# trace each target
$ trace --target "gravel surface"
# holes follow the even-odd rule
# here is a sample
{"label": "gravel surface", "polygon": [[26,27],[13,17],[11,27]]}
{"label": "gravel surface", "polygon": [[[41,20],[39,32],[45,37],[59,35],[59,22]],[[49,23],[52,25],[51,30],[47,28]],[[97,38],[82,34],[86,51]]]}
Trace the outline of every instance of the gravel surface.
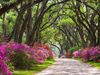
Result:
{"label": "gravel surface", "polygon": [[56,62],[51,66],[50,66],[46,69],[35,75],[100,75],[100,70],[90,67],[89,65],[81,62],[77,60],[70,59],[66,59],[62,58],[64,59],[60,58],[62,59],[56,59]]}

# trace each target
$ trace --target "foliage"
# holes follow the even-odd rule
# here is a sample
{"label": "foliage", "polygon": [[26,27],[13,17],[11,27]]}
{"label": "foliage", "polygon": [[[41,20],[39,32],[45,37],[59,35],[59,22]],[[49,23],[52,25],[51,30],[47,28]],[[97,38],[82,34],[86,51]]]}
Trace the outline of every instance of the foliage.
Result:
{"label": "foliage", "polygon": [[97,47],[93,47],[87,48],[80,50],[74,51],[73,53],[73,57],[76,58],[80,58],[84,61],[93,61],[100,62],[100,47],[98,45]]}
{"label": "foliage", "polygon": [[80,49],[80,47],[76,46],[77,47],[72,47],[68,49],[69,54],[70,52],[70,57],[72,57],[72,53],[75,51]]}
{"label": "foliage", "polygon": [[81,55],[80,50],[75,51],[73,53],[73,57],[76,58],[80,58],[80,53]]}
{"label": "foliage", "polygon": [[48,59],[46,60],[45,61],[45,62],[41,64],[35,64],[35,66],[33,66],[31,70],[15,70],[13,73],[13,75],[34,75],[38,72],[39,72],[44,69],[53,64],[54,62],[54,60],[52,59]]}
{"label": "foliage", "polygon": [[5,50],[5,46],[1,46],[0,44],[0,75],[6,75],[4,74],[9,75],[11,75],[11,73],[7,66],[7,64],[6,64],[9,60],[9,59],[6,54],[7,54],[7,51]]}
{"label": "foliage", "polygon": [[7,75],[10,75],[8,74],[9,72],[9,71],[7,67],[7,64],[4,63],[8,62],[12,62],[15,68],[20,69],[24,69],[22,68],[27,69],[31,69],[29,68],[33,65],[31,64],[34,64],[34,60],[36,63],[43,63],[47,58],[51,58],[52,57],[53,59],[53,53],[49,47],[47,45],[39,44],[35,45],[32,49],[31,47],[26,45],[27,44],[21,44],[13,42],[11,42],[7,43],[1,44],[0,49],[0,57],[1,63],[0,61],[1,65],[1,68],[0,66],[1,70],[0,72],[3,73],[7,73]]}
{"label": "foliage", "polygon": [[[15,66],[15,68],[27,68],[27,69],[34,65],[32,64],[35,63],[43,63],[46,59],[55,57],[54,56],[54,54],[52,51],[48,46],[48,45],[41,44],[39,43],[35,44],[35,42],[40,42],[53,44],[59,46],[60,53],[64,54],[64,50],[68,50],[72,56],[72,52],[75,57],[80,57],[80,52],[81,54],[81,58],[84,60],[96,61],[99,57],[99,55],[97,53],[95,54],[96,49],[98,49],[97,47],[95,48],[89,48],[81,50],[81,52],[75,50],[77,50],[81,47],[94,46],[100,45],[100,33],[99,35],[100,29],[100,11],[99,9],[100,5],[100,1],[98,0],[0,0],[0,42],[3,42],[10,41],[14,40],[14,42],[5,43],[0,46],[1,50],[0,59],[4,64],[11,62],[11,64]],[[24,42],[27,44],[20,44],[18,43],[23,43]],[[6,66],[7,71],[9,71],[7,67]],[[73,51],[74,51],[76,51],[74,54]],[[21,62],[19,61],[24,60]],[[4,38],[7,37],[6,39]]]}
{"label": "foliage", "polygon": [[33,67],[34,61],[34,60],[29,59],[27,55],[25,55],[27,54],[22,51],[19,52],[15,52],[11,57],[11,62],[12,62],[14,67],[16,68],[14,69],[31,69],[32,65]]}
{"label": "foliage", "polygon": [[98,68],[96,69],[100,69],[100,63],[98,62],[86,62],[93,67]]}
{"label": "foliage", "polygon": [[4,61],[0,59],[0,75],[12,75],[10,71]]}

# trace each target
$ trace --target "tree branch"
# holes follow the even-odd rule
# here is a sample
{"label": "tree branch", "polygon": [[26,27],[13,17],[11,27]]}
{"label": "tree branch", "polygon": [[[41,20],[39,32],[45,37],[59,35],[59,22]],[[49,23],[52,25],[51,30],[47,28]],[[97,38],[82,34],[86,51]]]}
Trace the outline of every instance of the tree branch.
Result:
{"label": "tree branch", "polygon": [[9,5],[7,4],[3,6],[0,10],[0,16],[4,13],[10,10],[10,9],[14,9],[13,8],[17,6],[15,5],[18,5],[25,0],[17,0],[17,2],[12,3]]}
{"label": "tree branch", "polygon": [[[0,16],[4,13],[12,9],[13,9],[22,2],[25,0],[17,0],[16,2],[12,3],[9,5],[7,4],[3,6],[0,10]],[[29,3],[23,6],[23,9],[26,5],[26,7],[32,6],[34,4],[42,2],[42,0],[35,0],[32,4],[31,2],[31,6],[30,3]]]}
{"label": "tree branch", "polygon": [[44,14],[46,12],[52,7],[56,5],[57,5],[70,1],[68,0],[63,0],[63,1],[51,4],[48,8],[45,9]]}

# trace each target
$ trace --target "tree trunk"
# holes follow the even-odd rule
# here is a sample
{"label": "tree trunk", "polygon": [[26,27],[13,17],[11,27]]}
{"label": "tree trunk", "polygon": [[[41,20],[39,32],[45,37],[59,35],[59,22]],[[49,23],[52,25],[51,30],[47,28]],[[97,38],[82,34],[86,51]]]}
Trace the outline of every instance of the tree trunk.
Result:
{"label": "tree trunk", "polygon": [[[25,16],[25,20],[24,20],[20,30],[19,39],[18,37],[18,42],[21,43],[22,41],[23,35],[25,31],[28,33],[28,36],[30,32],[27,32],[26,28],[27,29],[28,29],[27,26],[31,26],[32,24],[32,8],[30,6],[27,10],[27,12]],[[29,0],[30,5],[32,1],[33,0]],[[26,39],[27,39],[27,38],[26,37]]]}
{"label": "tree trunk", "polygon": [[36,13],[36,15],[35,22],[30,35],[29,34],[29,38],[27,40],[27,44],[29,45],[33,45],[34,43],[37,39],[37,37],[38,31],[41,25],[43,19],[44,13],[45,15],[44,11],[46,7],[46,5],[48,1],[48,0],[44,1],[43,0],[40,10],[39,8],[39,12]]}
{"label": "tree trunk", "polygon": [[3,22],[2,27],[3,31],[3,35],[6,36],[6,30],[5,19],[5,15],[7,14],[3,14]]}
{"label": "tree trunk", "polygon": [[97,41],[98,39],[97,44],[98,45],[100,46],[100,15],[98,18],[98,38]]}

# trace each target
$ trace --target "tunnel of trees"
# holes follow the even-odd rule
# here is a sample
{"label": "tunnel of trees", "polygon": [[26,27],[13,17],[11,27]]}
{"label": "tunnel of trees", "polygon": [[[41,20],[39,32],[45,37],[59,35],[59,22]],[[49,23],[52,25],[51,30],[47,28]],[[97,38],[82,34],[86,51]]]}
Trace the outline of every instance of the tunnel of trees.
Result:
{"label": "tunnel of trees", "polygon": [[60,46],[65,46],[62,48],[69,48],[75,46],[81,46],[83,47],[100,45],[100,5],[100,1],[98,0],[58,0],[54,1],[48,0],[43,1],[41,0],[1,0],[0,3],[0,25],[1,35],[7,38],[6,40],[8,41],[13,40],[16,42],[20,42],[18,43],[24,42],[30,45],[34,44],[34,42],[39,42],[41,41],[45,43],[51,43],[56,42],[60,44]]}
{"label": "tunnel of trees", "polygon": [[61,48],[66,49],[77,46],[81,47],[94,46],[100,45],[100,1],[98,0],[57,0],[53,1],[49,0],[11,0],[1,0],[0,3],[0,25],[1,35],[6,38],[6,41],[9,41],[14,40],[14,41],[19,43],[24,42],[28,44],[29,45],[33,45],[35,41],[36,42],[41,42],[41,41],[45,43],[55,44],[55,42],[61,46]]}
{"label": "tunnel of trees", "polygon": [[19,43],[24,43],[30,46],[33,46],[35,42],[43,43],[47,43],[51,45],[56,47],[61,52],[59,53],[63,53],[63,50],[67,50],[74,47],[77,48],[82,48],[91,47],[100,46],[100,0],[0,0],[0,42],[6,42],[13,41]]}

